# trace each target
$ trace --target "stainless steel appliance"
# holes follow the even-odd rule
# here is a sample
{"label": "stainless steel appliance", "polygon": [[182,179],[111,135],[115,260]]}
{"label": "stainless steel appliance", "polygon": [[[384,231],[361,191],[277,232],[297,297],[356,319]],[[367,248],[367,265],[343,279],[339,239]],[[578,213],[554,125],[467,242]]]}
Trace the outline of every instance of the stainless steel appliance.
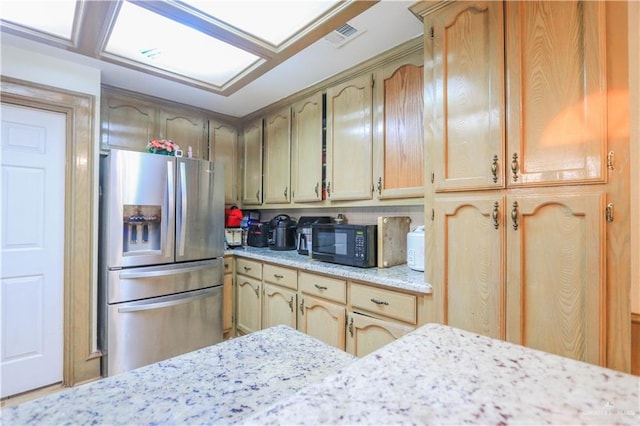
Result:
{"label": "stainless steel appliance", "polygon": [[377,225],[333,224],[312,224],[312,257],[318,260],[351,266],[362,267],[375,267],[377,262]]}
{"label": "stainless steel appliance", "polygon": [[273,250],[296,250],[296,234],[297,222],[285,214],[280,214],[269,221],[269,248]]}
{"label": "stainless steel appliance", "polygon": [[222,341],[222,295],[224,240],[224,170],[220,164],[200,160],[118,150],[111,150],[101,161],[100,177],[101,185],[99,265],[99,337],[103,353],[102,364],[103,376],[112,375],[197,349]]}
{"label": "stainless steel appliance", "polygon": [[300,217],[298,221],[296,232],[296,247],[298,254],[307,255],[311,252],[312,234],[311,226],[315,223],[331,223],[331,217],[327,216],[308,216],[304,217]]}

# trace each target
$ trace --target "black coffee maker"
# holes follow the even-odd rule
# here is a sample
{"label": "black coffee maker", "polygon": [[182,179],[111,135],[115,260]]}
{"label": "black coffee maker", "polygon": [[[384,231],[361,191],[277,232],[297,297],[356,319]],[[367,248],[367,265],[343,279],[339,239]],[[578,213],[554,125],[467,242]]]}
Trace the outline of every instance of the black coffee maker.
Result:
{"label": "black coffee maker", "polygon": [[297,222],[284,213],[273,218],[269,223],[269,248],[273,250],[292,250],[296,249],[296,236]]}

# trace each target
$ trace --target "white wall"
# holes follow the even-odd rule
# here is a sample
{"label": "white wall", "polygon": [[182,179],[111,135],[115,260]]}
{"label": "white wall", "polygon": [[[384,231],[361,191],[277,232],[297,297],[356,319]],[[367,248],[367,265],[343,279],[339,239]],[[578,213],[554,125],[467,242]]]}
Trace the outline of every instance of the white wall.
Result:
{"label": "white wall", "polygon": [[[94,159],[94,218],[94,259],[97,259],[98,195],[98,175],[100,116],[100,105],[101,77],[99,69],[67,61],[61,59],[12,46],[1,44],[0,49],[0,75],[72,91],[95,96],[94,137],[95,154]],[[97,351],[97,312],[94,308],[94,321],[93,351]],[[97,307],[97,270],[94,266],[93,280],[94,307]]]}

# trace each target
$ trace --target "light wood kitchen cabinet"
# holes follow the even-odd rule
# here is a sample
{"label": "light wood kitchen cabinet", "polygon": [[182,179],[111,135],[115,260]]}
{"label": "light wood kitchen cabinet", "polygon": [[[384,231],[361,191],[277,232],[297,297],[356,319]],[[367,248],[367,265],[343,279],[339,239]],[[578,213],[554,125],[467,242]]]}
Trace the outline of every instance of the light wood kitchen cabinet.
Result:
{"label": "light wood kitchen cabinet", "polygon": [[233,325],[234,305],[233,300],[234,288],[233,284],[234,280],[234,260],[233,256],[224,256],[224,263],[223,288],[223,334],[226,339],[233,335]]}
{"label": "light wood kitchen cabinet", "polygon": [[607,314],[606,234],[610,188],[620,194],[619,183],[604,185],[607,165],[606,96],[604,2],[570,1],[491,2],[469,1],[461,2],[425,2],[411,7],[423,19],[425,27],[425,101],[435,106],[425,117],[426,165],[433,170],[433,180],[427,184],[426,199],[434,209],[426,209],[427,239],[435,242],[427,252],[426,265],[432,265],[430,274],[438,316],[446,324],[603,366],[611,352],[605,330]]}
{"label": "light wood kitchen cabinet", "polygon": [[191,147],[193,158],[204,159],[209,159],[208,147],[207,128],[207,121],[202,113],[185,109],[176,108],[172,108],[168,106],[162,106],[159,111],[159,138],[171,140],[178,144],[183,151],[184,157],[188,156],[188,149]]}
{"label": "light wood kitchen cabinet", "polygon": [[238,193],[238,131],[236,127],[228,124],[213,120],[209,120],[209,132],[210,160],[220,162],[224,165],[225,189],[225,204],[229,205],[238,203],[239,199]]}
{"label": "light wood kitchen cabinet", "polygon": [[298,272],[298,281],[300,292],[300,313],[298,323],[299,330],[339,349],[345,350],[345,340],[347,288],[346,281],[334,278],[303,272]]}
{"label": "light wood kitchen cabinet", "polygon": [[262,313],[262,263],[245,259],[236,259],[236,329],[239,334],[247,334],[262,329],[261,321]]}
{"label": "light wood kitchen cabinet", "polygon": [[264,287],[263,315],[262,328],[266,328],[278,325],[286,325],[297,329],[297,292],[289,289],[265,282]]}
{"label": "light wood kitchen cabinet", "polygon": [[318,92],[293,105],[292,118],[292,200],[297,203],[322,201],[323,169],[323,94]]}
{"label": "light wood kitchen cabinet", "polygon": [[310,296],[303,293],[301,297],[298,329],[303,332],[324,342],[339,349],[345,350],[346,307],[342,304],[340,304]]}
{"label": "light wood kitchen cabinet", "polygon": [[327,199],[332,201],[351,200],[371,200],[373,194],[372,171],[372,74],[365,74],[348,81],[328,88],[326,92],[326,189]]}
{"label": "light wood kitchen cabinet", "polygon": [[348,320],[346,342],[346,351],[358,357],[362,357],[394,341],[415,329],[414,327],[400,324],[363,315],[358,313],[353,312],[348,314]]}
{"label": "light wood kitchen cabinet", "polygon": [[263,268],[264,296],[263,307],[263,317],[262,328],[267,328],[275,325],[284,324],[293,328],[297,328],[297,273],[296,269],[286,268],[281,266],[264,263]]}
{"label": "light wood kitchen cabinet", "polygon": [[377,199],[408,198],[422,198],[424,194],[424,141],[423,62],[423,52],[419,51],[407,58],[403,58],[384,66],[375,72],[374,103],[374,181]]}
{"label": "light wood kitchen cabinet", "polygon": [[154,104],[135,97],[104,89],[101,93],[101,140],[101,144],[104,149],[125,149],[139,151],[146,151],[146,147],[149,141],[158,138],[157,119],[157,108]]}
{"label": "light wood kitchen cabinet", "polygon": [[265,204],[270,204],[289,203],[291,194],[291,180],[290,176],[291,164],[291,109],[287,107],[265,117],[264,144],[264,195],[263,200]]}
{"label": "light wood kitchen cabinet", "polygon": [[350,299],[351,309],[361,311],[369,312],[376,315],[394,319],[412,324],[417,324],[416,295],[379,288],[353,282],[349,284],[350,290]]}
{"label": "light wood kitchen cabinet", "polygon": [[262,199],[263,145],[263,126],[262,119],[258,118],[246,124],[243,129],[243,179],[242,204],[253,205],[262,203]]}

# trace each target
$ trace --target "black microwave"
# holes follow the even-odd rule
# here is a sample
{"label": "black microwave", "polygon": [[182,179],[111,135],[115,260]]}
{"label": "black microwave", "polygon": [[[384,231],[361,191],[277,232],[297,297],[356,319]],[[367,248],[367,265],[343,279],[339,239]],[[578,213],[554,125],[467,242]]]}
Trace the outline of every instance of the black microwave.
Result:
{"label": "black microwave", "polygon": [[377,266],[377,225],[333,224],[312,224],[311,228],[312,232],[312,258],[319,260],[339,264],[364,268]]}

